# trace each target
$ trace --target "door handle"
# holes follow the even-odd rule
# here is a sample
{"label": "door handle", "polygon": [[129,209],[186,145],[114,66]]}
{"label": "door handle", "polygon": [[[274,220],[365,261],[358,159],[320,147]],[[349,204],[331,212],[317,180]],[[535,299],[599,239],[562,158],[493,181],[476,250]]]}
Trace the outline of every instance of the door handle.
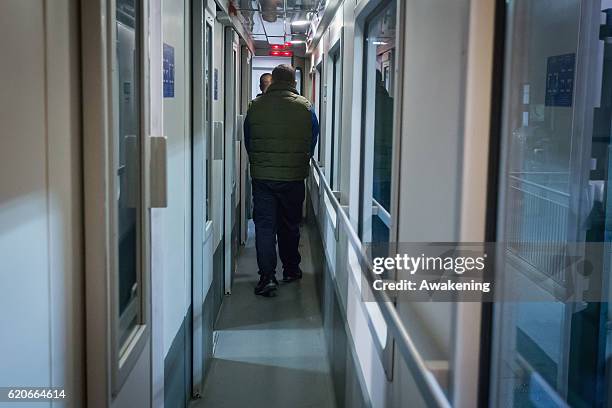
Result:
{"label": "door handle", "polygon": [[224,155],[223,156],[224,148],[224,133],[223,122],[215,121],[213,124],[213,149],[214,155],[213,160],[222,160]]}
{"label": "door handle", "polygon": [[150,193],[149,208],[167,208],[167,138],[164,136],[150,136]]}

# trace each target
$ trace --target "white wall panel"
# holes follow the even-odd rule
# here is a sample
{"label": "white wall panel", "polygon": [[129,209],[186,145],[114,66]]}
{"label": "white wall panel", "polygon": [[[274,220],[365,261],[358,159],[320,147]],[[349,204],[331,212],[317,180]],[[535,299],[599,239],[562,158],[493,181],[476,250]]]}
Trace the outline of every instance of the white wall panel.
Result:
{"label": "white wall panel", "polygon": [[80,99],[78,2],[74,0],[46,0],[45,5],[47,64],[47,125],[48,189],[50,301],[52,386],[66,388],[66,393],[72,396],[72,404],[78,405],[84,395],[84,377],[82,355],[85,341],[82,337],[83,300],[81,193],[82,176],[81,172]]}
{"label": "white wall panel", "polygon": [[132,375],[130,375],[124,384],[120,393],[113,401],[111,408],[149,407],[151,405],[150,380],[149,371],[150,343],[146,343],[144,348],[133,368]]}
{"label": "white wall panel", "polygon": [[0,386],[61,386],[70,392],[74,405],[82,405],[83,389],[82,282],[81,243],[80,115],[78,67],[78,7],[74,0],[38,1],[7,0],[0,2],[0,46],[3,62],[0,66],[0,121],[2,128],[0,135],[0,162],[3,170],[0,174],[0,324]]}
{"label": "white wall panel", "polygon": [[[151,344],[152,352],[151,365],[152,407],[163,408],[164,402],[164,359],[166,351],[164,344],[164,251],[165,253],[164,209],[151,209]],[[150,105],[150,124],[152,136],[164,136],[163,121],[163,70],[162,47],[163,42],[162,23],[162,0],[151,0],[149,4],[150,12],[149,22],[150,42],[150,88],[149,93],[151,98]]]}
{"label": "white wall panel", "polygon": [[360,291],[355,286],[354,280],[350,279],[348,283],[346,310],[346,315],[349,327],[355,344],[355,348],[362,373],[373,407],[378,407],[383,408],[388,406],[386,403],[386,376],[375,344],[362,303]]}
{"label": "white wall panel", "polygon": [[[458,239],[460,200],[460,183],[462,156],[462,125],[467,24],[469,8],[468,0],[449,3],[442,0],[419,0],[406,3],[404,89],[400,175],[399,210],[401,216],[398,233],[400,242],[452,242]],[[425,327],[429,329],[432,341],[443,347],[446,352],[450,351],[452,320],[452,305],[441,303],[422,304],[400,304],[399,308],[411,308],[421,317]],[[444,22],[441,26],[433,21]]]}
{"label": "white wall panel", "polygon": [[34,385],[50,385],[50,376],[49,273],[47,196],[48,192],[46,154],[47,136],[46,129],[44,35],[44,6],[42,1],[23,3],[17,0],[0,3],[0,44],[4,60],[13,63],[0,65],[3,92],[0,101],[0,120],[2,124],[0,159],[3,168],[11,171],[0,171],[0,256],[2,260],[0,276],[2,281],[0,288],[0,321],[2,332],[12,334],[0,336],[0,357],[3,362],[0,372],[0,384],[4,386],[29,384]]}
{"label": "white wall panel", "polygon": [[166,355],[183,321],[191,300],[191,258],[190,254],[191,248],[191,173],[189,85],[189,51],[186,47],[188,35],[188,17],[184,0],[172,1],[164,0],[162,11],[163,42],[174,48],[175,70],[174,97],[163,98],[163,124],[164,134],[167,138],[168,164],[168,207],[163,211],[164,251],[163,261],[164,279],[164,355]]}
{"label": "white wall panel", "polygon": [[[466,0],[449,2],[442,0],[413,0],[405,2],[404,47],[403,74],[402,134],[400,172],[398,242],[453,242],[458,240],[461,205],[461,175],[463,148],[463,132],[465,65],[467,50],[468,19],[470,2]],[[423,357],[444,360],[449,359],[452,353],[454,305],[450,303],[412,303],[400,302],[397,308]],[[402,382],[395,388],[404,404],[414,398],[411,374],[399,363],[398,373]]]}

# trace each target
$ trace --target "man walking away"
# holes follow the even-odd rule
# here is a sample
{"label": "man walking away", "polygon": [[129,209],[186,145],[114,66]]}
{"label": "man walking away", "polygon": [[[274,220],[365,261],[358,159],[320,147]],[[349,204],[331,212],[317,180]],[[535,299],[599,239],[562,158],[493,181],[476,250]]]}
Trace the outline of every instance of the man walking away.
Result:
{"label": "man walking away", "polygon": [[319,132],[319,125],[313,108],[307,99],[299,95],[296,89],[295,70],[290,65],[280,65],[272,71],[272,83],[264,94],[252,101],[247,113],[244,124],[245,146],[249,155],[254,207],[253,214],[256,236],[256,248],[260,279],[255,289],[255,295],[273,296],[278,285],[275,275],[277,260],[276,245],[278,236],[279,255],[283,265],[283,281],[290,282],[300,279],[303,275],[299,267],[301,259],[298,248],[300,236],[300,226],[305,190],[304,179],[308,176],[310,159],[314,152]]}

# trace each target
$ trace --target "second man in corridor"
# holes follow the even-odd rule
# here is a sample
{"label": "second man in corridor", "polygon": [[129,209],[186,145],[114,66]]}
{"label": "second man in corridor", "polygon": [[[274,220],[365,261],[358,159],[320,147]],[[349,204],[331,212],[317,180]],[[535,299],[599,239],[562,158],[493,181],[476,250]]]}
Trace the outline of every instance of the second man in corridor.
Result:
{"label": "second man in corridor", "polygon": [[271,296],[277,288],[276,270],[277,260],[276,244],[278,239],[279,255],[283,265],[283,281],[290,282],[301,278],[302,273],[299,267],[301,259],[298,248],[300,236],[300,226],[305,190],[304,180],[308,175],[310,158],[312,157],[319,133],[319,125],[313,109],[309,101],[296,91],[295,70],[290,65],[280,65],[272,71],[272,83],[264,95],[259,96],[251,103],[244,124],[245,145],[249,155],[254,207],[253,212],[256,236],[256,248],[260,279],[255,289],[255,295]]}

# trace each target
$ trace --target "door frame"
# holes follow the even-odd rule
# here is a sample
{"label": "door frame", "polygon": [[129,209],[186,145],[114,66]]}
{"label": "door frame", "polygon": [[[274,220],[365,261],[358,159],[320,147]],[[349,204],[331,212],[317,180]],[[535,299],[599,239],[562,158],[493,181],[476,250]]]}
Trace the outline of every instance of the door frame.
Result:
{"label": "door frame", "polygon": [[[491,62],[490,113],[487,171],[486,216],[484,238],[484,242],[495,242],[497,238],[497,220],[499,200],[498,194],[499,188],[499,170],[501,166],[501,149],[502,143],[499,131],[502,127],[503,119],[502,115],[503,101],[503,80],[504,76],[503,63],[505,56],[506,19],[506,6],[504,0],[495,0],[495,9],[492,17],[493,21],[493,29],[491,34],[493,39]],[[493,302],[482,302],[480,309],[480,316],[479,365],[477,406],[484,408],[489,406],[491,395],[491,377],[495,367],[492,360],[493,348],[493,330],[494,308]]]}
{"label": "door frame", "polygon": [[81,4],[82,97],[89,102],[83,105],[83,154],[84,192],[85,268],[86,340],[85,356],[87,363],[86,373],[87,405],[93,407],[109,407],[118,398],[129,400],[150,392],[150,380],[136,382],[149,388],[136,390],[123,387],[133,375],[138,362],[138,368],[150,372],[151,356],[145,352],[150,345],[151,330],[150,219],[150,181],[148,164],[150,159],[149,88],[149,42],[144,40],[149,36],[148,1],[139,0],[140,23],[136,40],[139,44],[139,64],[138,68],[140,107],[139,117],[140,127],[139,160],[140,171],[139,224],[138,278],[140,285],[140,320],[124,355],[120,356],[117,337],[119,321],[117,308],[118,284],[116,213],[114,208],[117,185],[114,162],[114,135],[115,118],[113,81],[115,58],[115,0],[91,0]]}
{"label": "door frame", "polygon": [[251,198],[249,186],[250,181],[248,155],[244,143],[244,136],[242,127],[246,116],[251,95],[252,65],[252,55],[249,49],[246,45],[241,45],[241,81],[242,87],[241,91],[242,99],[240,109],[240,120],[238,124],[239,128],[237,130],[241,137],[239,138],[240,148],[240,172],[239,176],[240,182],[240,244],[245,245],[248,238],[248,214],[251,207]]}
{"label": "door frame", "polygon": [[[192,334],[192,396],[197,398],[201,396],[206,369],[205,358],[203,323],[205,299],[209,289],[204,283],[207,270],[212,277],[210,258],[212,260],[211,241],[213,223],[207,211],[206,203],[209,186],[207,159],[212,160],[208,147],[207,140],[212,138],[212,118],[206,118],[206,112],[210,107],[206,103],[212,104],[212,63],[208,73],[200,74],[206,69],[208,56],[207,51],[207,26],[214,27],[214,19],[207,7],[207,0],[195,0],[192,7],[191,44],[193,66],[191,71],[192,149],[192,225]],[[206,82],[206,74],[210,82],[207,89]],[[214,36],[212,28],[209,35]]]}
{"label": "door frame", "polygon": [[[491,216],[496,217],[496,211],[491,206],[491,197],[497,193],[496,182],[497,173],[491,174],[493,160],[497,159],[498,145],[495,139],[497,135],[491,131],[496,123],[497,104],[494,98],[498,71],[497,63],[498,40],[497,21],[500,5],[499,1],[479,0],[471,0],[470,5],[468,32],[468,51],[466,61],[466,70],[464,96],[465,103],[463,136],[464,134],[461,187],[459,242],[472,242],[485,243],[492,238],[490,231]],[[483,340],[488,338],[486,332],[489,304],[474,302],[456,302],[453,330],[455,337],[452,353],[451,370],[452,406],[489,406],[486,396],[488,385],[488,368],[481,363],[489,359],[489,349]]]}
{"label": "door frame", "polygon": [[235,170],[235,164],[233,160],[235,153],[235,146],[238,111],[237,106],[237,100],[239,85],[238,80],[239,76],[240,48],[239,36],[232,26],[224,26],[224,40],[225,44],[224,67],[224,106],[224,121],[225,125],[224,144],[224,175],[223,188],[224,194],[223,225],[224,237],[223,241],[224,249],[224,292],[227,296],[232,293],[233,271],[234,262],[233,255],[233,238],[232,233],[235,220],[236,209],[234,201],[236,197],[237,175],[233,174]]}

